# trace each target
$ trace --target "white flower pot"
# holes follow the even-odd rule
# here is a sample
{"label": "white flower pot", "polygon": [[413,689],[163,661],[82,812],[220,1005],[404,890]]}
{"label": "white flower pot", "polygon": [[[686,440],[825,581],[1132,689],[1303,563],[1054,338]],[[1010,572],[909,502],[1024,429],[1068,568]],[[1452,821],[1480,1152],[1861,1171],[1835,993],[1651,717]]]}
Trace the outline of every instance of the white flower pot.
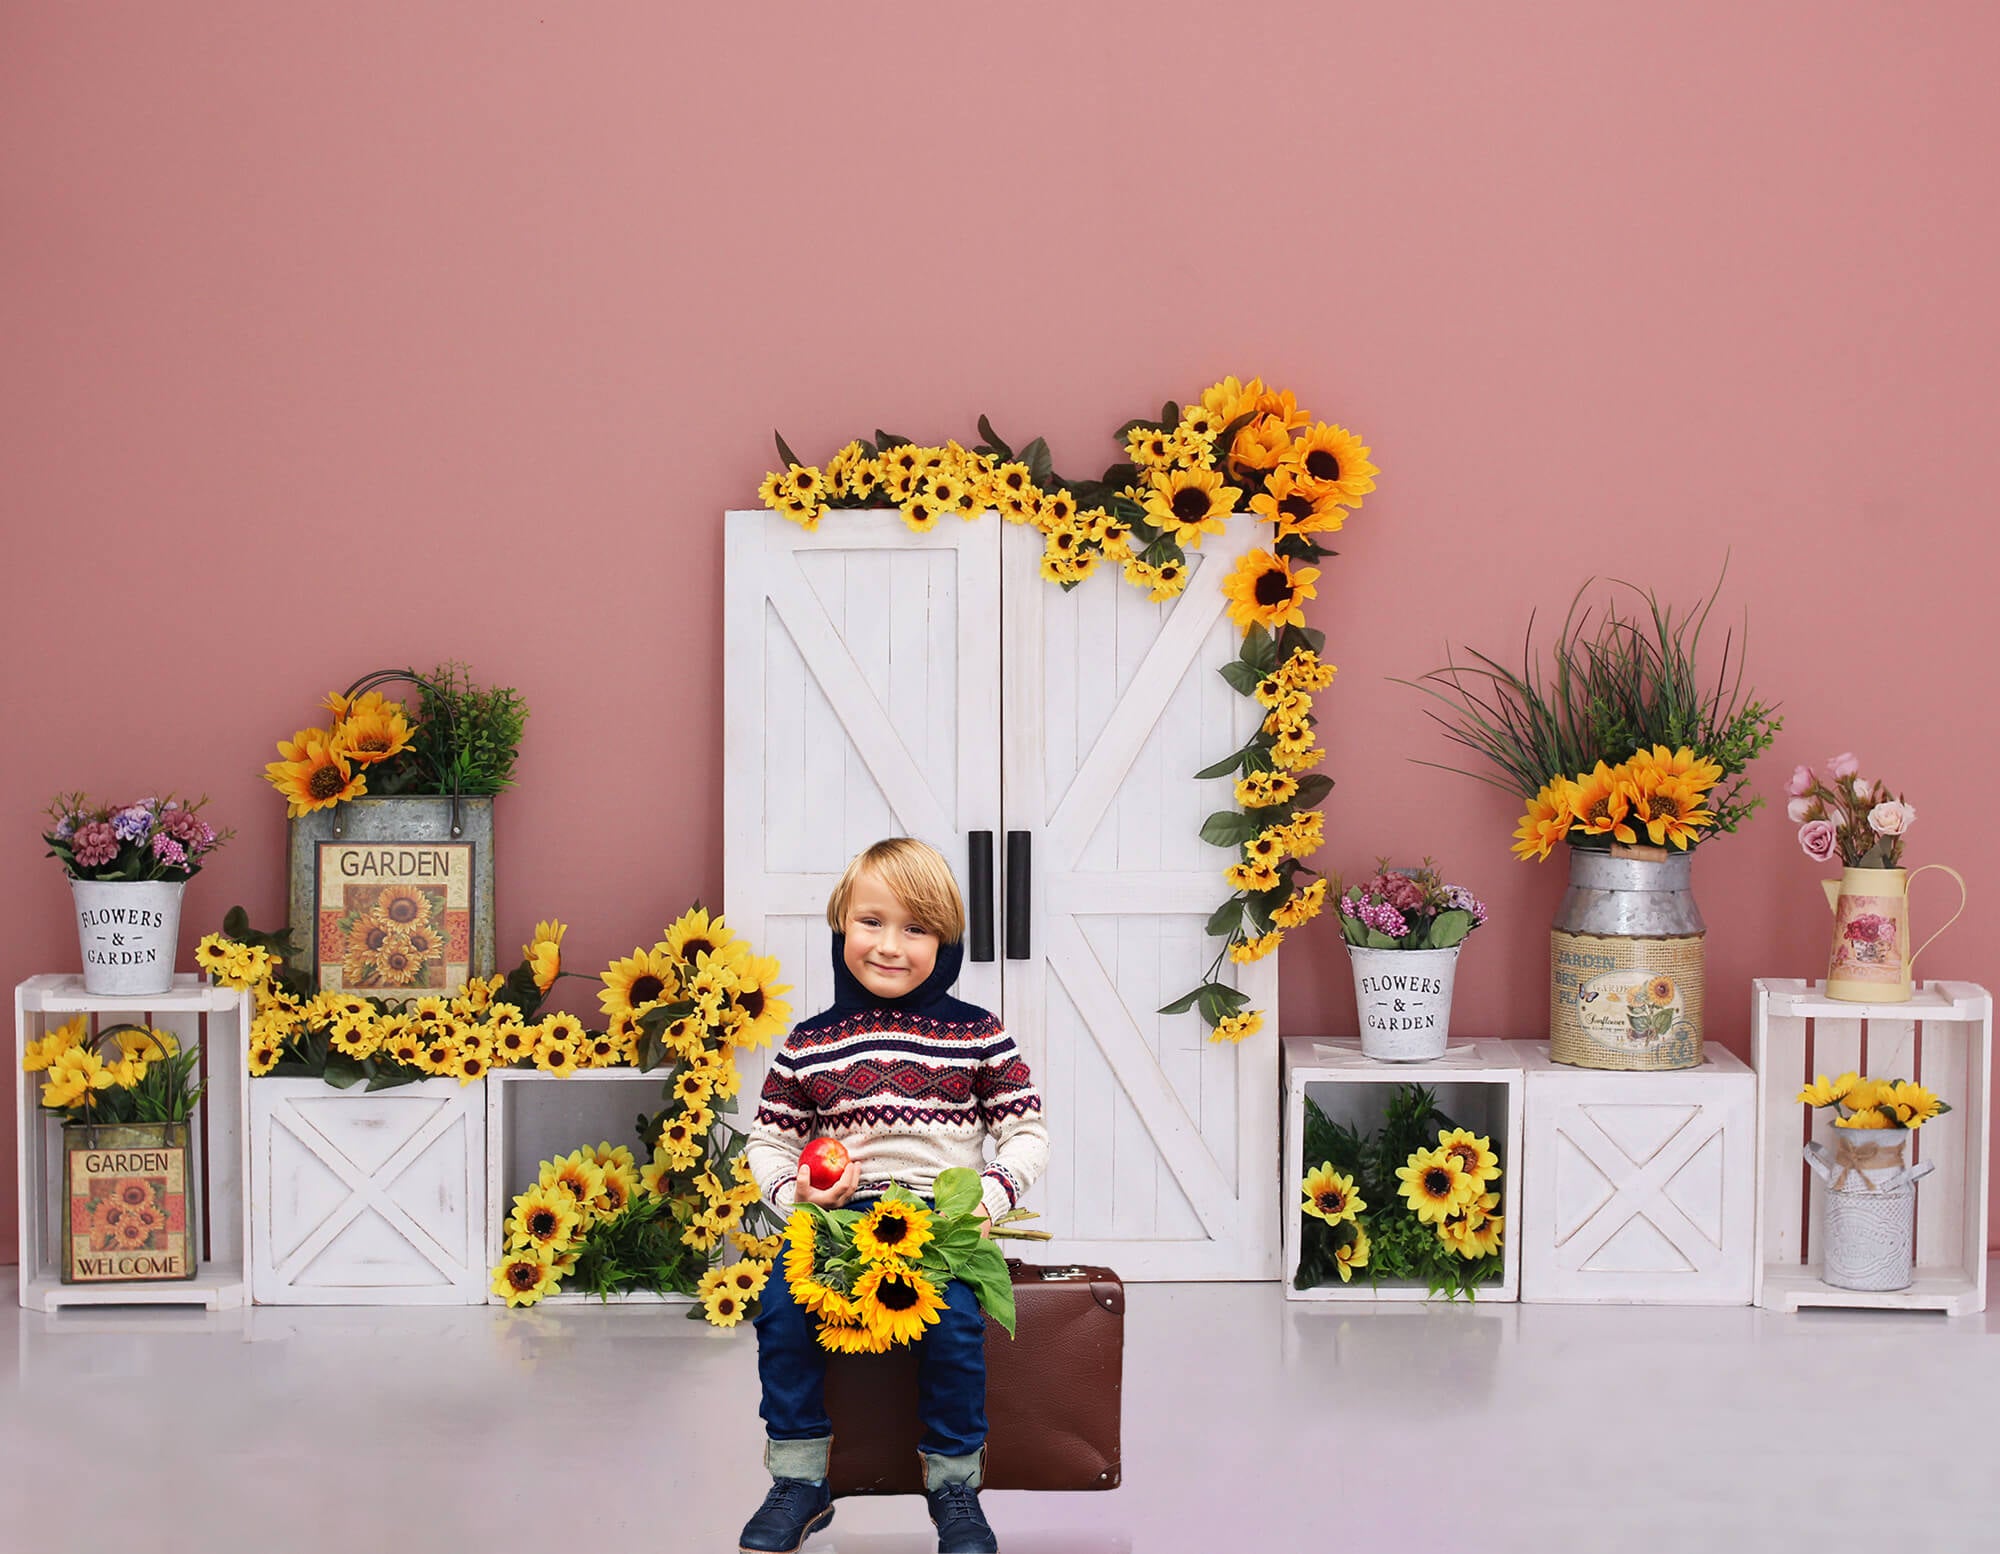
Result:
{"label": "white flower pot", "polygon": [[74,879],[70,880],[77,917],[85,990],[88,994],[131,995],[163,993],[172,989],[179,936],[181,905],[186,881],[101,881]]}
{"label": "white flower pot", "polygon": [[1364,1055],[1384,1062],[1432,1062],[1445,1054],[1455,968],[1461,946],[1424,950],[1375,949],[1349,944],[1348,951],[1354,976]]}

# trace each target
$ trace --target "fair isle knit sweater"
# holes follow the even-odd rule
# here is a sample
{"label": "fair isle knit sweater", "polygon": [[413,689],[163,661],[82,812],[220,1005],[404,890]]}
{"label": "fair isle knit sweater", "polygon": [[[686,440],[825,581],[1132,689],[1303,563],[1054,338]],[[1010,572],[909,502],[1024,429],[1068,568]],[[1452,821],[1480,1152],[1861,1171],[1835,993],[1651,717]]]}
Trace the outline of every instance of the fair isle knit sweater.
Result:
{"label": "fair isle knit sweater", "polygon": [[[981,1173],[984,1208],[995,1217],[1017,1204],[1048,1164],[1049,1144],[1040,1098],[1021,1053],[994,1015],[947,995],[962,963],[963,945],[940,944],[936,966],[923,984],[896,998],[881,998],[868,991],[844,964],[844,935],[834,935],[832,951],[836,992],[832,1008],[796,1025],[769,1065],[745,1154],[766,1203],[783,1216],[794,1207],[799,1157],[809,1138],[837,1138],[860,1164],[859,1193],[879,1192],[893,1182],[929,1198],[937,1173],[960,1166]],[[987,1163],[982,1145],[990,1136],[995,1157]]]}

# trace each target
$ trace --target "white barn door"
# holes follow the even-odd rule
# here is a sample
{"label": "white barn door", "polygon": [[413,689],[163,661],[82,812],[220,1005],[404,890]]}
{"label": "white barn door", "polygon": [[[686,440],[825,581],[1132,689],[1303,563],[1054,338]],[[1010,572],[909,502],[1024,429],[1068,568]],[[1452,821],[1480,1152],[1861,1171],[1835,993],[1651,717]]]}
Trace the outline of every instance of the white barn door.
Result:
{"label": "white barn door", "polygon": [[[724,784],[725,866],[723,903],[729,924],[782,964],[797,1018],[828,1008],[833,992],[825,903],[850,858],[877,839],[904,834],[929,842],[949,860],[967,897],[968,833],[1000,829],[1000,662],[998,521],[950,521],[923,535],[911,532],[896,512],[837,512],[811,533],[762,510],[730,512],[726,520]],[[997,1011],[1002,995],[997,943],[993,962],[967,963],[955,989],[959,996]],[[749,1125],[766,1058],[745,1058],[742,1126]]]}
{"label": "white barn door", "polygon": [[1220,580],[1255,537],[1245,523],[1191,555],[1192,579],[1179,599],[1159,605],[1116,578],[1099,576],[1066,593],[1039,578],[1040,534],[1011,526],[1003,537],[1006,830],[1028,833],[1033,903],[1027,959],[1005,960],[1004,1016],[1044,1092],[1053,1147],[1049,1171],[1027,1200],[1057,1237],[1044,1251],[1057,1260],[1109,1264],[1129,1280],[1278,1278],[1276,958],[1224,970],[1266,1015],[1265,1030],[1239,1045],[1215,1044],[1197,1013],[1163,1017],[1154,1011],[1197,985],[1219,947],[1204,925],[1229,892],[1221,873],[1235,855],[1200,841],[1202,819],[1233,804],[1232,778],[1196,782],[1192,775],[1247,741],[1263,711],[1218,675],[1242,640],[1226,615]]}

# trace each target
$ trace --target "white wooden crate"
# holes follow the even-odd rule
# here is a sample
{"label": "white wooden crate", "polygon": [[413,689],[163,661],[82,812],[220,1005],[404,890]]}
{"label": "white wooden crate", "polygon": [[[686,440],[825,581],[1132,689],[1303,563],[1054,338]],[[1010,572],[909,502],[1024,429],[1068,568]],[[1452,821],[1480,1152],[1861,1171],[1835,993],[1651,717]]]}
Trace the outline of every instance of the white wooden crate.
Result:
{"label": "white wooden crate", "polygon": [[1453,1041],[1442,1060],[1422,1063],[1383,1063],[1362,1056],[1358,1041],[1327,1041],[1293,1036],[1282,1041],[1284,1072],[1282,1176],[1279,1185],[1283,1208],[1284,1288],[1288,1300],[1426,1300],[1430,1293],[1415,1281],[1371,1283],[1359,1273],[1352,1282],[1300,1290],[1292,1285],[1300,1264],[1302,1231],[1299,1185],[1310,1163],[1303,1160],[1305,1103],[1308,1093],[1331,1120],[1365,1127],[1378,1121],[1388,1100],[1384,1087],[1415,1082],[1436,1090],[1439,1108],[1463,1126],[1492,1139],[1502,1167],[1502,1211],[1505,1217],[1500,1282],[1478,1288],[1479,1302],[1517,1300],[1520,1268],[1518,1217],[1520,1211],[1524,1075],[1512,1043],[1495,1039]]}
{"label": "white wooden crate", "polygon": [[[664,1107],[663,1089],[671,1069],[664,1067],[650,1073],[622,1067],[581,1070],[562,1078],[534,1069],[492,1071],[487,1091],[488,1179],[483,1245],[489,1271],[485,1297],[490,1304],[505,1304],[504,1297],[490,1293],[490,1270],[502,1260],[505,1224],[516,1196],[533,1183],[542,1161],[602,1142],[627,1145],[641,1166],[647,1163],[636,1138],[636,1117],[650,1116]],[[610,1303],[691,1305],[695,1297],[638,1291],[610,1297]],[[599,1297],[578,1291],[562,1290],[542,1298],[540,1305],[595,1303]]]}
{"label": "white wooden crate", "polygon": [[[1992,999],[1985,988],[1962,982],[1923,983],[1907,1003],[1867,1005],[1829,999],[1819,983],[1760,979],[1753,983],[1753,1062],[1758,1083],[1758,1253],[1755,1304],[1789,1312],[1804,1306],[1857,1306],[1976,1313],[1985,1307],[1990,1145],[1988,1112],[1992,1055]],[[1847,1071],[1919,1080],[1954,1109],[1911,1135],[1913,1159],[1932,1162],[1935,1170],[1917,1184],[1916,1279],[1901,1291],[1863,1292],[1832,1288],[1820,1279],[1814,1240],[1820,1225],[1823,1188],[1804,1165],[1803,1144],[1810,1138],[1831,1141],[1833,1110],[1808,1110],[1795,1100],[1799,1088],[1818,1073],[1834,1076]]]}
{"label": "white wooden crate", "polygon": [[345,1305],[482,1304],[488,1275],[482,1257],[487,1177],[484,1083],[435,1078],[375,1091],[334,1088],[318,1078],[253,1077],[247,1086],[245,1131],[249,1144],[252,1300],[260,1304]]}
{"label": "white wooden crate", "polygon": [[[34,975],[16,989],[16,1052],[20,1305],[47,1313],[74,1306],[127,1304],[204,1306],[212,1310],[239,1307],[245,1300],[245,1248],[239,1108],[245,1076],[245,1041],[253,1008],[250,994],[208,985],[192,974],[177,975],[170,993],[118,996],[86,994],[79,974]],[[60,1279],[60,1194],[62,1169],[60,1127],[48,1120],[37,1102],[44,1075],[25,1073],[20,1066],[28,1044],[81,1012],[91,1016],[93,1031],[127,1020],[169,1030],[184,1044],[201,1044],[200,1072],[208,1087],[194,1114],[190,1143],[201,1172],[198,1224],[203,1248],[194,1280],[64,1286]]]}
{"label": "white wooden crate", "polygon": [[1697,1068],[1668,1072],[1622,1072],[1574,1067],[1553,1062],[1548,1043],[1515,1043],[1526,1081],[1524,1206],[1519,1229],[1522,1263],[1521,1300],[1529,1302],[1632,1303],[1748,1305],[1752,1300],[1756,1251],[1756,1078],[1743,1062],[1713,1043]]}

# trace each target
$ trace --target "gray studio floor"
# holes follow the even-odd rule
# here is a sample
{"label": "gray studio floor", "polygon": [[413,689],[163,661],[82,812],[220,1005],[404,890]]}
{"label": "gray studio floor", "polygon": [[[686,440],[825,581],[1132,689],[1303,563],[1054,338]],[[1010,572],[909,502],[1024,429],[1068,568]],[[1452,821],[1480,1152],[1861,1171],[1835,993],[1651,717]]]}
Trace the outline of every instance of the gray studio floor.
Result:
{"label": "gray studio floor", "polygon": [[[989,1515],[1010,1554],[1268,1548],[1403,1551],[1989,1549],[1996,1546],[1994,1421],[2000,1418],[2000,1314],[1963,1318],[1842,1311],[1782,1317],[1747,1309],[1288,1305],[1276,1284],[1132,1285],[1127,1332],[1123,1488],[1099,1495],[988,1495]],[[752,1333],[722,1333],[655,1308],[260,1309],[218,1314],[116,1308],[25,1314],[0,1269],[0,1477],[9,1511],[0,1550],[172,1554],[236,1551],[728,1550],[763,1489]],[[924,1554],[935,1546],[919,1499],[847,1500],[809,1551]]]}

